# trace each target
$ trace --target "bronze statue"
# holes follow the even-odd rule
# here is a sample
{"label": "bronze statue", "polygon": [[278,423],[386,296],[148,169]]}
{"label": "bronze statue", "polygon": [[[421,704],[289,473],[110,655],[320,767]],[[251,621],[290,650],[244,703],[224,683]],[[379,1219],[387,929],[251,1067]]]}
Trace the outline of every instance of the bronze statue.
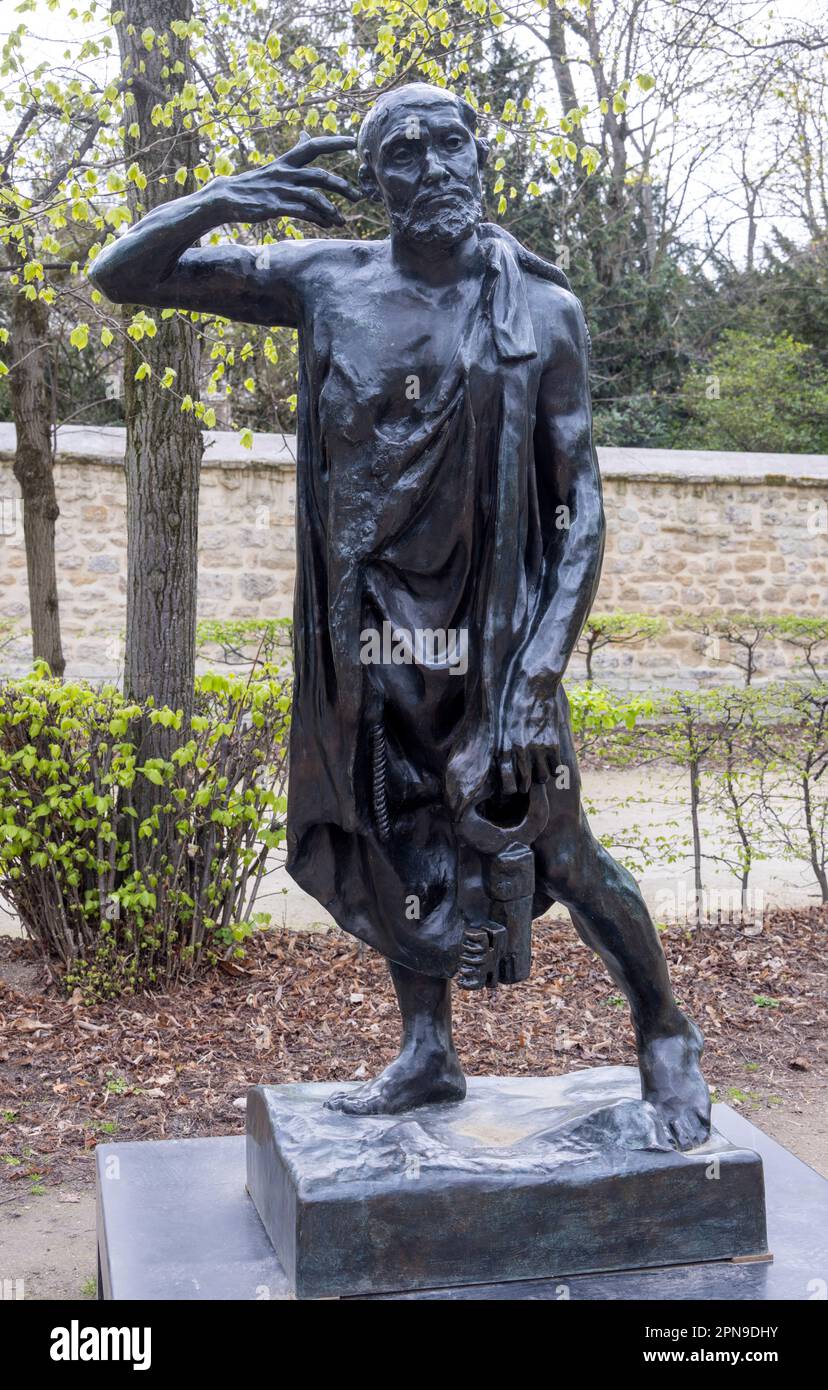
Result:
{"label": "bronze statue", "polygon": [[[563,675],[598,586],[604,530],[600,479],[592,441],[587,325],[563,274],[482,217],[481,168],[488,154],[471,107],[448,91],[415,83],[380,96],[361,126],[359,191],[312,161],[355,146],[350,136],[304,138],[292,151],[261,168],[211,181],[200,191],[158,207],[100,254],[92,271],[95,284],[114,301],[213,312],[241,321],[298,328],[300,349],[294,710],[291,736],[288,826],[289,872],[347,930],[387,956],[403,1019],[402,1052],[378,1077],[327,1102],[355,1114],[392,1112],[463,1098],[466,1084],[451,1036],[450,988],[517,982],[529,973],[531,921],[559,901],[631,1004],[644,1098],[656,1108],[678,1148],[693,1147],[709,1136],[710,1100],[699,1066],[703,1038],[675,1004],[659,939],[634,879],[596,841],[584,816]],[[230,244],[200,248],[197,239],[224,223],[260,223],[288,215],[327,229],[345,222],[328,195],[382,200],[393,225],[387,239],[366,241],[319,237],[256,249]]]}

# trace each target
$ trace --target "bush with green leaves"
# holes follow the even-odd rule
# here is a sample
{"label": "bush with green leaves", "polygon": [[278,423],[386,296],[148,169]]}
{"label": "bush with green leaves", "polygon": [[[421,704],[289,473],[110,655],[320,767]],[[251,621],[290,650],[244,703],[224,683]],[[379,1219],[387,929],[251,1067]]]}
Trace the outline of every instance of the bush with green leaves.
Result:
{"label": "bush with green leaves", "polygon": [[589,683],[569,687],[568,693],[574,738],[578,755],[583,754],[607,736],[611,737],[614,731],[623,730],[631,732],[641,720],[651,715],[654,710],[653,700],[646,695],[620,695]]}
{"label": "bush with green leaves", "polygon": [[733,329],[723,332],[708,363],[691,371],[685,383],[682,400],[690,420],[684,431],[683,447],[713,450],[782,453],[824,453],[828,448],[828,374],[817,350],[785,333],[770,337]]}
{"label": "bush with green leaves", "polygon": [[[262,919],[253,912],[269,854],[285,837],[287,734],[290,716],[290,685],[277,675],[245,680],[213,672],[198,679],[192,716],[186,728],[181,712],[128,703],[117,689],[56,680],[41,665],[28,677],[0,685],[0,893],[41,948],[54,977],[94,998],[144,988],[166,988],[206,964],[244,953],[244,942]],[[155,723],[176,731],[179,739],[169,759],[141,757],[140,729]],[[142,782],[158,790],[150,813],[140,819],[133,803]]]}

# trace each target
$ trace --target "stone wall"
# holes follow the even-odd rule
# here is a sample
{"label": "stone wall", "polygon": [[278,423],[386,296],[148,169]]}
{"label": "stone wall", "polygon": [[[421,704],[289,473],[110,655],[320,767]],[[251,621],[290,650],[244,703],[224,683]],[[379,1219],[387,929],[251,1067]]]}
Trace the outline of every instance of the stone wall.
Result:
{"label": "stone wall", "polygon": [[[608,527],[607,549],[597,609],[644,611],[670,618],[722,608],[763,612],[828,613],[828,457],[709,454],[680,451],[606,449],[600,451]],[[199,601],[201,618],[251,618],[289,614],[293,584],[295,473],[292,438],[257,434],[252,451],[241,448],[235,435],[212,432],[207,438],[201,495]],[[122,649],[126,574],[123,430],[68,427],[62,431],[55,475],[61,513],[57,538],[59,589],[68,675],[117,676]],[[714,665],[702,639],[676,630],[638,650],[611,649],[596,658],[596,677],[623,686],[721,679],[727,668]],[[0,424],[0,617],[27,623],[26,573],[19,491],[12,475],[13,430]],[[21,670],[27,663],[27,642],[22,638],[0,653],[2,670]],[[764,660],[768,673],[784,659],[784,652],[770,650]]]}

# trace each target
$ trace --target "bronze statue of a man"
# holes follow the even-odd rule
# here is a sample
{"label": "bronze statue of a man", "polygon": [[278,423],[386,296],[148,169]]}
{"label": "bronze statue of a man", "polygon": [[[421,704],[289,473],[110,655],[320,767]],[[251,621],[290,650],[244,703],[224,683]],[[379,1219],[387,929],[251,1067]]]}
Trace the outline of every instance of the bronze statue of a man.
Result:
{"label": "bronze statue of a man", "polygon": [[[448,91],[416,83],[381,96],[363,123],[358,140],[361,192],[311,161],[355,146],[346,136],[306,139],[267,166],[209,182],[201,191],[156,208],[97,258],[92,279],[113,301],[212,312],[243,321],[297,328],[299,344],[295,701],[291,736],[288,828],[289,872],[347,930],[387,956],[403,1019],[401,1054],[378,1077],[327,1102],[360,1115],[462,1099],[466,1085],[451,1035],[450,980],[468,988],[527,976],[531,920],[559,901],[631,1004],[644,1096],[657,1109],[677,1148],[696,1146],[709,1135],[709,1094],[698,1067],[703,1039],[673,999],[663,952],[637,885],[594,838],[584,816],[563,675],[599,582],[604,528],[600,479],[592,441],[587,326],[563,274],[483,218],[480,170],[487,154],[471,107]],[[344,220],[325,194],[382,200],[392,223],[389,238],[370,241],[316,238],[254,250],[231,244],[199,248],[198,238],[224,223],[258,223],[289,215],[328,229]]]}

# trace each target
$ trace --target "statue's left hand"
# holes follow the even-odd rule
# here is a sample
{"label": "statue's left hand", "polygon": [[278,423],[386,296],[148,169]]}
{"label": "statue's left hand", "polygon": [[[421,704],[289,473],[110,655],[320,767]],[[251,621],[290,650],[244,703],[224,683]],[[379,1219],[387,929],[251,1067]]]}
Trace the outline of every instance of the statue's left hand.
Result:
{"label": "statue's left hand", "polygon": [[545,677],[541,682],[521,672],[509,685],[503,712],[503,730],[495,760],[501,795],[506,796],[528,792],[533,783],[544,783],[555,777],[560,758],[560,737],[558,721],[557,683]]}
{"label": "statue's left hand", "polygon": [[501,721],[503,732],[498,740],[491,731],[469,727],[452,752],[446,772],[446,797],[454,819],[459,821],[467,808],[491,797],[509,797],[517,792],[528,793],[532,783],[545,783],[556,776],[560,757],[560,740],[558,723],[557,680],[548,675],[535,680],[523,673],[510,682],[504,700]]}

